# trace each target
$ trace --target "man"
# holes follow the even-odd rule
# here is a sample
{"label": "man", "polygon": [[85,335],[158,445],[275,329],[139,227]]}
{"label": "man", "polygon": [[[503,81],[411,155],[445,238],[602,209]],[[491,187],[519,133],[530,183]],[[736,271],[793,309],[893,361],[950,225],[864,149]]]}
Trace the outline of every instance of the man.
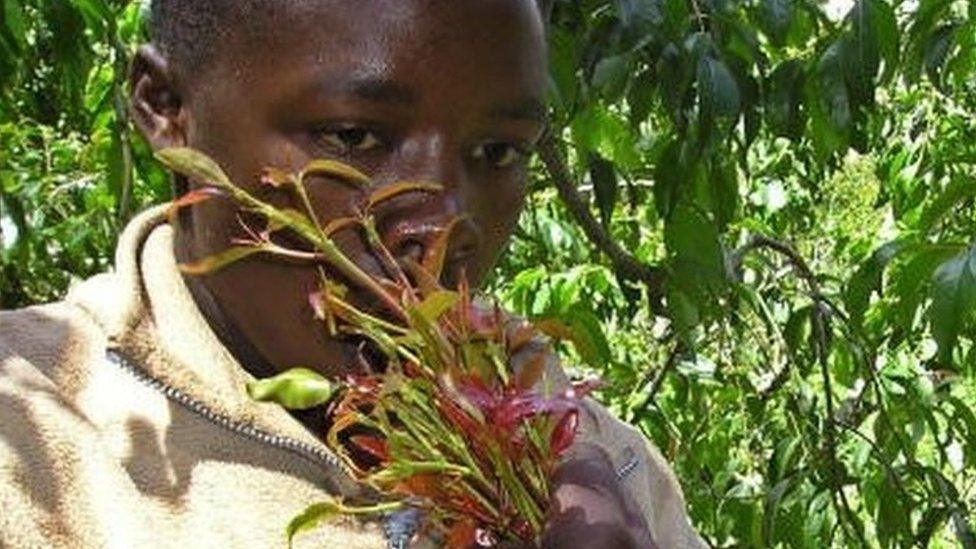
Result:
{"label": "man", "polygon": [[[312,419],[293,417],[277,406],[252,402],[243,392],[245,382],[302,364],[336,376],[351,367],[354,349],[329,337],[311,320],[306,298],[316,273],[305,267],[252,258],[206,277],[183,278],[176,265],[220,252],[241,232],[232,203],[212,201],[188,211],[171,227],[160,208],[143,214],[129,225],[118,246],[116,272],[81,283],[62,303],[0,314],[0,519],[0,547],[281,546],[285,524],[308,504],[332,496],[355,499],[360,490],[313,432]],[[266,165],[297,170],[314,157],[335,157],[371,175],[379,186],[403,180],[442,182],[448,190],[436,196],[404,196],[376,213],[384,242],[400,257],[422,258],[450,218],[463,217],[449,248],[447,271],[479,281],[505,246],[522,206],[528,152],[543,131],[546,66],[543,15],[533,0],[155,0],[152,10],[153,42],[139,49],[132,71],[132,118],[154,149],[187,145],[209,154],[243,187],[258,190],[258,175]],[[679,487],[656,450],[594,403],[589,403],[580,439],[556,475],[555,508],[543,544],[550,547],[697,547],[702,543],[689,526]],[[378,522],[339,518],[297,541],[312,546],[377,547],[434,544],[415,535],[415,516],[397,515]],[[354,194],[314,181],[308,188],[316,212],[326,220],[348,213]],[[343,232],[339,244],[366,269],[379,269],[361,241]],[[177,194],[187,191],[187,182],[177,179]]]}

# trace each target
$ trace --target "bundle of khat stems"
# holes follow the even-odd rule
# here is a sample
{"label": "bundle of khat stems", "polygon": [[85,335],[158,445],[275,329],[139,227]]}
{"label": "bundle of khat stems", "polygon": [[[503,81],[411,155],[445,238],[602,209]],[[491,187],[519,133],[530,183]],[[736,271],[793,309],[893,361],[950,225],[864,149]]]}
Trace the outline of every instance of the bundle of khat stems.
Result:
{"label": "bundle of khat stems", "polygon": [[[344,164],[327,160],[314,161],[297,175],[270,168],[263,172],[262,183],[288,195],[297,208],[278,208],[235,185],[211,159],[191,149],[167,149],[157,155],[169,168],[195,182],[194,189],[173,203],[171,213],[215,197],[231,200],[244,215],[239,217],[249,237],[233,242],[225,252],[180,267],[189,275],[206,274],[257,253],[307,262],[320,273],[320,285],[309,297],[309,311],[333,337],[348,337],[370,346],[369,354],[382,356],[380,361],[360,355],[365,372],[330,381],[310,369],[297,369],[249,385],[250,396],[296,409],[322,408],[332,419],[325,440],[357,479],[381,494],[381,502],[359,507],[337,500],[316,503],[287,527],[288,538],[338,514],[383,513],[407,505],[424,510],[424,532],[454,548],[508,542],[534,545],[539,541],[550,506],[550,480],[559,459],[575,439],[581,398],[594,386],[590,382],[556,390],[545,366],[546,356],[541,352],[514,374],[509,368],[513,354],[535,337],[538,331],[527,322],[513,324],[497,307],[475,302],[464,280],[453,291],[439,283],[450,235],[449,226],[422,263],[395,259],[379,237],[372,213],[376,206],[405,193],[442,193],[435,184],[409,183],[375,186],[367,176]],[[306,188],[308,182],[355,186],[363,196],[356,214],[323,225],[314,213]],[[360,231],[386,273],[380,277],[369,275],[342,252],[332,236],[346,230]],[[381,305],[379,314],[353,304],[353,295],[367,295]],[[307,244],[298,250],[282,244],[277,236],[286,232]]]}

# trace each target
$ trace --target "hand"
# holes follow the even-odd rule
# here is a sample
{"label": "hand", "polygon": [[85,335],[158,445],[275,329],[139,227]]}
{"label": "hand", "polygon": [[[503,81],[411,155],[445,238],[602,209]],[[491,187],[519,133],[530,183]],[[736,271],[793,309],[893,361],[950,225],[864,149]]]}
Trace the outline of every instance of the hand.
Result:
{"label": "hand", "polygon": [[642,513],[636,503],[624,489],[617,478],[613,464],[605,450],[593,444],[579,443],[572,448],[554,475],[553,482],[554,487],[552,515],[542,540],[542,548],[547,549],[573,548],[578,549],[602,549],[606,548],[623,549],[648,549],[656,547]]}

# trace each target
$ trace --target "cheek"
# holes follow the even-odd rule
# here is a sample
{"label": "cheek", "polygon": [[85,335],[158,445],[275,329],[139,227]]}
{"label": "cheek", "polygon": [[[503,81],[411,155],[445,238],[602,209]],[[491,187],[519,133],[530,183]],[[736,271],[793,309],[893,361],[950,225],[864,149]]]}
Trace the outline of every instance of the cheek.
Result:
{"label": "cheek", "polygon": [[522,173],[498,179],[492,183],[480,187],[476,201],[476,217],[479,225],[484,232],[485,255],[487,262],[493,261],[507,243],[516,225],[525,202],[525,177]]}

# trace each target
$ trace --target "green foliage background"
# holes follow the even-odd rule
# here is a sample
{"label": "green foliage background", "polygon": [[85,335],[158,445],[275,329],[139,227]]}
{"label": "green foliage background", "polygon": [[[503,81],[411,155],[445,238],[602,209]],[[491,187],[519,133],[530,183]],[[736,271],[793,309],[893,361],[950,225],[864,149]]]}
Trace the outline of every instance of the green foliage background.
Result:
{"label": "green foliage background", "polygon": [[[975,547],[976,475],[976,2],[961,0],[867,0],[826,4],[813,0],[558,0],[554,10],[552,32],[552,132],[540,149],[528,210],[491,286],[510,308],[529,317],[557,317],[576,335],[566,349],[580,373],[597,373],[609,382],[601,397],[616,413],[645,432],[677,468],[695,525],[713,546],[791,547],[860,546]],[[169,198],[168,180],[130,129],[125,109],[125,70],[132,48],[144,39],[140,3],[117,0],[0,0],[0,307],[9,308],[57,299],[71,282],[109,268],[115,237],[132,213]]]}

